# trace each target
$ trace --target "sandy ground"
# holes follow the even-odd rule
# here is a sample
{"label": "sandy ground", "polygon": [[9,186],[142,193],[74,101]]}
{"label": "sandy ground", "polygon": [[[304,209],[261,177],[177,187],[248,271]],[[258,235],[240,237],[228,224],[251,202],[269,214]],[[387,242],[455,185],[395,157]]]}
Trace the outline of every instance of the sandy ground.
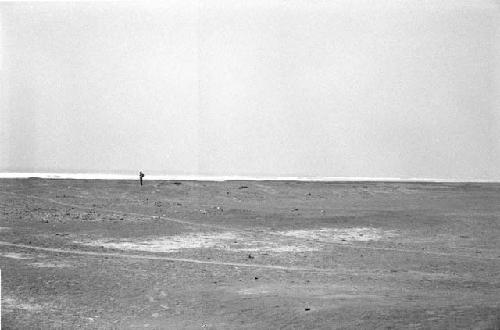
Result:
{"label": "sandy ground", "polygon": [[227,182],[147,181],[143,187],[132,181],[0,179],[0,265],[2,272],[2,325],[4,329],[59,328],[120,329],[129,328],[172,329],[391,329],[500,329],[500,184],[390,183]]}

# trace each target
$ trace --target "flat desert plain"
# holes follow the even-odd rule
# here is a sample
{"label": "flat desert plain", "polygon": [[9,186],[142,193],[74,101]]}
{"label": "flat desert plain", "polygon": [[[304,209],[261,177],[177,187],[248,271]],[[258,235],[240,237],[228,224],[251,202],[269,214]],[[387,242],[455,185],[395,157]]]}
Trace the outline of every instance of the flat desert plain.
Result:
{"label": "flat desert plain", "polygon": [[428,329],[500,329],[500,184],[485,183],[323,182],[237,181],[215,182],[185,181],[146,181],[142,187],[135,181],[32,179],[4,179],[0,181],[0,265],[2,273],[2,326],[6,329],[56,328],[117,329]]}

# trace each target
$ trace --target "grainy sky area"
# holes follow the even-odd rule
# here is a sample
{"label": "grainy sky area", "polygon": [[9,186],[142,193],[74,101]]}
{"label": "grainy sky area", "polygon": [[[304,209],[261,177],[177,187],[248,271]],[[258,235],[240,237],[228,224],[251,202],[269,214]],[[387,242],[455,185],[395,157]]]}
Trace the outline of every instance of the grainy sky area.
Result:
{"label": "grainy sky area", "polygon": [[420,1],[376,0],[319,1],[314,0],[260,1],[182,1],[156,3],[70,2],[0,3],[0,171],[134,173],[140,169],[153,174],[374,177],[473,179],[500,180],[500,2],[481,0]]}

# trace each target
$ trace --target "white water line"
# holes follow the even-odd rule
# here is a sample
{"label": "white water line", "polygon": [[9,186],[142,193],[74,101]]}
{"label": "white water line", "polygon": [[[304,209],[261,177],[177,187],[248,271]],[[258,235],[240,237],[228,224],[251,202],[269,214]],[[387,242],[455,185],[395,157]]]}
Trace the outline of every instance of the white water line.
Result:
{"label": "white water line", "polygon": [[[144,181],[159,180],[199,181],[291,181],[314,182],[413,182],[458,183],[500,183],[500,180],[480,179],[462,179],[440,178],[406,178],[384,177],[341,177],[319,176],[309,177],[311,176],[251,176],[235,175],[231,176],[203,175],[150,175],[146,173]],[[9,179],[20,178],[65,179],[107,180],[138,180],[138,175],[126,174],[85,173],[68,173],[22,172],[1,172],[0,178],[11,178]]]}

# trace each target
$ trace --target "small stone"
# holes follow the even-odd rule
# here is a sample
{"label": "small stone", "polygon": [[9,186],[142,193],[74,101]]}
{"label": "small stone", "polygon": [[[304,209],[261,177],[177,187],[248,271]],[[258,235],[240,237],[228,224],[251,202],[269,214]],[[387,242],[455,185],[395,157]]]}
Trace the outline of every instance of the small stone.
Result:
{"label": "small stone", "polygon": [[310,308],[307,307],[306,309],[305,307],[305,311],[310,311]]}
{"label": "small stone", "polygon": [[254,277],[255,281],[256,280],[260,279],[258,277]]}
{"label": "small stone", "polygon": [[253,257],[250,253],[248,256],[248,259],[254,259],[254,255]]}

